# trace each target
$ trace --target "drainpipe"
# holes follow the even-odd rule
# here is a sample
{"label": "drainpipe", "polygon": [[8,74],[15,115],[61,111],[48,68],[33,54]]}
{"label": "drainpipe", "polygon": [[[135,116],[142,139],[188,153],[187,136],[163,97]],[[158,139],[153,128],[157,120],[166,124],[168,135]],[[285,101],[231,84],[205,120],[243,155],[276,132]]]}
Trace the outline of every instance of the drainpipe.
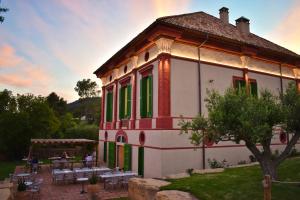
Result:
{"label": "drainpipe", "polygon": [[[200,49],[208,40],[208,34],[206,34],[206,38],[205,41],[202,42],[198,47],[198,83],[199,89],[198,87],[199,91],[198,89],[199,95],[199,113],[201,116],[202,112],[202,103],[201,86],[201,58]],[[202,161],[203,166],[202,164],[203,169],[205,169],[206,162],[205,161],[206,157],[205,159],[205,145],[203,140],[202,142],[202,157],[203,163]],[[203,135],[204,137],[204,132]]]}
{"label": "drainpipe", "polygon": [[[280,70],[280,88],[281,92],[280,97],[282,100],[283,96],[283,86],[282,71],[282,65],[281,63],[279,68]],[[287,135],[287,144],[289,144],[289,133],[285,134]]]}

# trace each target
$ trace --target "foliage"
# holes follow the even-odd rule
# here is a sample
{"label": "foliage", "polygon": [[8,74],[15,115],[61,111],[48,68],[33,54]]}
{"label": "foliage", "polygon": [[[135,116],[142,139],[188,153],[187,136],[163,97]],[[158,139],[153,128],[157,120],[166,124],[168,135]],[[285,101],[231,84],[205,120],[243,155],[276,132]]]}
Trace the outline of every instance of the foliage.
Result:
{"label": "foliage", "polygon": [[242,165],[247,164],[247,161],[246,160],[242,160],[237,163],[238,165]]}
{"label": "foliage", "polygon": [[[258,166],[253,166],[249,167],[245,167],[229,169],[225,169],[223,173],[207,174],[200,175],[195,173],[191,177],[174,180],[169,180],[171,184],[160,189],[162,190],[178,190],[190,192],[199,199],[208,200],[214,200],[218,199],[227,200],[242,200],[263,199],[263,190],[261,182],[262,180],[262,173]],[[300,181],[300,176],[299,170],[300,162],[300,158],[286,159],[278,169],[278,175],[281,181]],[[283,200],[298,199],[300,194],[299,186],[295,185],[272,183],[272,200]]]}
{"label": "foliage", "polygon": [[[248,148],[261,165],[264,174],[270,174],[274,180],[277,176],[276,169],[281,162],[290,154],[293,145],[295,145],[300,136],[300,95],[295,84],[290,84],[287,90],[280,99],[273,95],[267,90],[261,91],[259,97],[248,95],[246,91],[238,92],[231,88],[226,91],[224,95],[220,95],[215,91],[210,91],[206,100],[209,114],[207,118],[200,116],[191,121],[181,121],[180,124],[182,132],[187,133],[191,132],[190,140],[193,145],[200,145],[204,138],[212,139],[217,142],[221,140],[230,140],[239,143],[242,139]],[[276,125],[287,131],[295,133],[282,153],[276,157],[271,157],[272,153],[270,148],[271,140],[274,134],[273,129]],[[256,144],[262,144],[262,150],[258,149]]]}
{"label": "foliage", "polygon": [[220,162],[215,159],[208,159],[208,161],[210,168],[214,169],[217,168],[222,168],[226,167],[226,162],[227,162],[224,158],[224,160]]}
{"label": "foliage", "polygon": [[89,183],[93,185],[96,184],[97,184],[98,180],[97,176],[95,175],[97,174],[93,174],[89,179]]}
{"label": "foliage", "polygon": [[[0,6],[0,14],[2,12],[6,12],[10,10],[6,8],[1,8]],[[2,23],[4,21],[5,17],[1,16],[0,17],[0,22]],[[1,2],[1,1],[0,0],[0,2]]]}
{"label": "foliage", "polygon": [[186,168],[186,173],[190,175],[190,177],[193,173],[194,169],[192,168],[188,168],[187,170]]}
{"label": "foliage", "polygon": [[48,104],[55,112],[57,116],[61,116],[65,114],[67,109],[67,103],[64,99],[60,97],[54,92],[50,93],[46,98],[46,100]]}
{"label": "foliage", "polygon": [[86,98],[95,97],[97,94],[97,90],[96,92],[97,86],[96,82],[92,81],[90,80],[92,79],[84,79],[82,80],[77,82],[76,87],[74,88],[77,93],[78,91],[78,96],[79,94],[80,98]]}
{"label": "foliage", "polygon": [[18,161],[19,162],[13,161],[1,161],[0,164],[0,181],[5,179],[6,177],[7,179],[10,173],[14,173],[15,168],[17,165],[21,165],[22,163]]}
{"label": "foliage", "polygon": [[24,156],[29,147],[31,138],[50,138],[59,128],[60,124],[53,111],[48,105],[43,97],[36,97],[30,94],[13,96],[10,91],[5,90],[0,93],[0,139],[0,153],[8,159],[18,159]]}
{"label": "foliage", "polygon": [[66,130],[64,134],[64,138],[84,138],[88,139],[97,140],[98,138],[98,130],[99,130],[98,126],[94,125],[95,124],[79,123],[74,127],[67,129]]}

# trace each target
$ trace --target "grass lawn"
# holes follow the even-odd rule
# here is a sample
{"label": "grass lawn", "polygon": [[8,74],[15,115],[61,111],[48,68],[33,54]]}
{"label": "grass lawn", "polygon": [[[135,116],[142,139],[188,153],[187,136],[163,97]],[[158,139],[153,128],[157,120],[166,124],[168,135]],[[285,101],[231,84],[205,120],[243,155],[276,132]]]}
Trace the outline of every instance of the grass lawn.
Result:
{"label": "grass lawn", "polygon": [[0,164],[0,180],[4,180],[4,179],[9,177],[9,173],[13,173],[15,169],[15,168],[18,164],[19,165],[25,164],[20,161],[1,161]]}
{"label": "grass lawn", "polygon": [[[172,184],[161,188],[163,190],[180,190],[190,192],[198,198],[202,200],[250,200],[263,199],[262,174],[259,166],[251,166],[253,167],[248,167],[232,169],[225,169],[224,173],[200,175],[194,174],[190,177],[176,180],[171,180]],[[300,157],[286,160],[279,166],[278,172],[279,180],[290,181],[300,181]],[[274,184],[273,182],[272,189],[272,200],[290,200],[299,199],[300,195],[300,185]]]}

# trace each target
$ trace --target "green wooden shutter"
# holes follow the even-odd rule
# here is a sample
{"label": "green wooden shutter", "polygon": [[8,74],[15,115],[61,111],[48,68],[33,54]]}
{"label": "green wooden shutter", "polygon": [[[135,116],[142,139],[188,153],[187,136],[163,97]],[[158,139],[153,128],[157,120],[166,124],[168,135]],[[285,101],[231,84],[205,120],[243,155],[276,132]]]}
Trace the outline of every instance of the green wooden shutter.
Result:
{"label": "green wooden shutter", "polygon": [[110,115],[110,92],[107,93],[107,97],[106,100],[107,98],[106,109],[106,121],[109,122],[110,120],[109,121]]}
{"label": "green wooden shutter", "polygon": [[130,119],[131,113],[131,85],[126,86],[128,87],[127,92],[127,111],[126,115],[128,119]]}
{"label": "green wooden shutter", "polygon": [[253,96],[257,97],[258,96],[257,83],[258,82],[250,82],[250,94]]}
{"label": "green wooden shutter", "polygon": [[143,77],[140,81],[140,115],[142,119],[144,116],[144,106],[143,91]]}
{"label": "green wooden shutter", "polygon": [[130,171],[131,169],[131,164],[132,160],[131,157],[132,153],[132,149],[131,145],[127,144],[124,144],[124,171]]}
{"label": "green wooden shutter", "polygon": [[121,87],[119,91],[120,91],[119,96],[119,118],[122,119],[124,118],[124,87]]}
{"label": "green wooden shutter", "polygon": [[149,78],[148,85],[149,83],[149,93],[147,94],[149,97],[149,102],[147,102],[149,105],[149,112],[147,114],[148,117],[152,117],[153,107],[153,81],[152,76],[147,77]]}
{"label": "green wooden shutter", "polygon": [[116,150],[115,152],[116,148],[116,144],[113,142],[109,142],[109,153],[108,157],[109,155],[108,159],[109,157],[108,163],[108,167],[110,168],[114,168],[115,166],[115,156]]}
{"label": "green wooden shutter", "polygon": [[107,160],[107,142],[104,142],[104,146],[103,155],[103,161],[106,162]]}
{"label": "green wooden shutter", "polygon": [[144,175],[144,147],[139,147],[138,152],[138,175],[139,175],[143,177]]}

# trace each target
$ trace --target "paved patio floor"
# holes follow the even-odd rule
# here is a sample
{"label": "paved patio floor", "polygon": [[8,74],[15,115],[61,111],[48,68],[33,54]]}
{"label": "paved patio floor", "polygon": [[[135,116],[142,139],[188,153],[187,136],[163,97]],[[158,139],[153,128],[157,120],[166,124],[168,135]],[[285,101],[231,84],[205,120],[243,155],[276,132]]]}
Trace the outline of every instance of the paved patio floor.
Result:
{"label": "paved patio floor", "polygon": [[[42,178],[43,180],[43,184],[42,184],[40,193],[39,198],[37,197],[34,199],[49,200],[84,200],[88,199],[88,194],[80,194],[81,189],[82,185],[79,183],[64,183],[56,184],[52,183],[52,179],[50,171],[48,166],[42,166],[42,167],[41,171],[37,174],[36,178]],[[99,200],[106,199],[113,199],[122,197],[126,197],[129,195],[128,194],[127,190],[123,188],[119,188],[114,190],[105,190],[103,187],[103,183],[98,183],[99,187],[101,188],[99,193],[97,195]],[[22,172],[24,170],[20,167],[17,167],[15,172],[18,173]],[[29,193],[24,200],[31,199],[31,197]],[[85,185],[85,191],[86,189],[86,183]]]}

